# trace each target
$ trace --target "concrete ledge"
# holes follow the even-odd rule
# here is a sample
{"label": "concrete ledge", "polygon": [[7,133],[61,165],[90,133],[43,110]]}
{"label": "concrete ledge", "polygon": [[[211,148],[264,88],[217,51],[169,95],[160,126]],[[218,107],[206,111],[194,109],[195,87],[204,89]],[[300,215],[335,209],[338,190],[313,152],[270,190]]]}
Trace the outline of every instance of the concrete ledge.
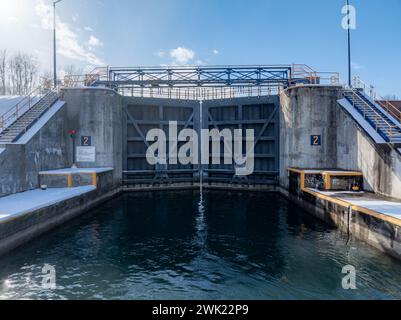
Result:
{"label": "concrete ledge", "polygon": [[[113,171],[104,171],[97,176],[96,186],[84,186],[77,188],[55,189],[49,190],[42,195],[40,190],[36,190],[14,195],[0,199],[6,203],[10,202],[8,207],[13,214],[5,215],[0,220],[0,255],[4,254],[24,244],[38,236],[82,214],[117,195],[121,192],[121,188],[114,183],[113,176]],[[21,208],[13,203],[13,199],[20,203],[26,201]],[[46,199],[46,194],[52,195],[52,198]]]}
{"label": "concrete ledge", "polygon": [[370,212],[365,208],[354,206],[350,203],[341,199],[337,199],[327,196],[319,196],[317,193],[301,191],[297,194],[292,194],[280,187],[280,193],[299,206],[317,218],[351,235],[396,258],[401,260],[401,234],[400,230],[401,220],[388,216],[388,217],[379,213]]}
{"label": "concrete ledge", "polygon": [[84,186],[92,186],[97,187],[99,182],[105,180],[113,180],[114,168],[90,168],[86,169],[80,168],[67,168],[63,169],[39,172],[39,185],[45,185],[50,188],[56,188]]}
{"label": "concrete ledge", "polygon": [[108,200],[116,196],[120,193],[121,189],[116,189],[105,193],[100,194],[98,190],[63,201],[45,208],[40,209],[26,214],[0,224],[0,256],[5,254],[18,247],[51,230],[80,215]]}

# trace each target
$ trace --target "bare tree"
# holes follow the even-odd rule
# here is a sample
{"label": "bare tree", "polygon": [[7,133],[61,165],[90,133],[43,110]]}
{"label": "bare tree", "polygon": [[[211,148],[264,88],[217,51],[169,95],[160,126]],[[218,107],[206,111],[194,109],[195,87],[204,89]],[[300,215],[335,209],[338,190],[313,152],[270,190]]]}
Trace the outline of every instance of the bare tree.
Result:
{"label": "bare tree", "polygon": [[45,90],[49,90],[52,88],[53,82],[53,76],[51,72],[49,71],[45,71],[40,78],[40,82],[39,83],[41,87]]}
{"label": "bare tree", "polygon": [[7,70],[7,52],[5,49],[0,51],[0,83],[1,89],[0,93],[3,95],[6,95],[6,88]]}
{"label": "bare tree", "polygon": [[74,65],[67,65],[64,69],[65,76],[63,80],[64,80],[64,85],[68,87],[73,87],[77,85],[82,77],[83,71],[81,68],[78,68]]}
{"label": "bare tree", "polygon": [[8,64],[8,69],[10,85],[12,94],[21,95],[26,95],[30,93],[33,89],[36,84],[38,75],[39,64],[37,58],[34,56],[22,53],[17,53],[9,59]]}

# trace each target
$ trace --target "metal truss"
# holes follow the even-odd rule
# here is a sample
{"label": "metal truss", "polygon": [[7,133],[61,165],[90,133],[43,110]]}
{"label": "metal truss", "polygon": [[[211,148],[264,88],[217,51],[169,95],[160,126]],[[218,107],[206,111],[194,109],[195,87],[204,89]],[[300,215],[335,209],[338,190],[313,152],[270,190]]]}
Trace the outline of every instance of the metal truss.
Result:
{"label": "metal truss", "polygon": [[104,76],[98,78],[93,85],[103,85],[111,87],[115,89],[122,88],[180,88],[203,87],[213,88],[214,87],[241,87],[252,86],[265,87],[274,86],[287,87],[290,81],[292,68],[290,65],[278,65],[274,66],[227,66],[223,67],[219,66],[181,67],[147,67],[125,68],[117,68],[109,67]]}

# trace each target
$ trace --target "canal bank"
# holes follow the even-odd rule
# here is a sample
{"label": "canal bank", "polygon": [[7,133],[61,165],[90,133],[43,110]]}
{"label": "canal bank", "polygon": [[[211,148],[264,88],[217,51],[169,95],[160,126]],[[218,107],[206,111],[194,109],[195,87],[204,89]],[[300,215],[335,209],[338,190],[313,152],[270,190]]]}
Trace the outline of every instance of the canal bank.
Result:
{"label": "canal bank", "polygon": [[121,189],[113,186],[113,168],[105,168],[103,169],[70,169],[42,172],[40,180],[47,184],[45,189],[36,189],[0,198],[0,255],[7,253],[20,246],[27,243],[49,231],[54,229],[96,207],[120,194]]}
{"label": "canal bank", "polygon": [[[401,269],[400,262],[356,239],[348,239],[347,235],[313,217],[276,193],[267,194],[243,192],[205,191],[201,199],[199,191],[125,193],[80,217],[71,221],[1,258],[0,279],[0,299],[119,299],[205,299],[209,300],[232,299],[273,299],[400,299]],[[56,272],[56,290],[46,290],[41,287],[42,271],[45,264],[53,266]],[[357,290],[343,290],[342,285],[342,268],[348,265],[355,266]]]}
{"label": "canal bank", "polygon": [[[378,214],[365,214],[369,207],[359,215],[349,216],[358,222],[353,230],[348,223],[344,229],[344,207],[335,212],[340,218],[330,218],[332,203],[341,201],[330,195],[332,202],[320,203],[320,199],[327,200],[329,196],[317,191],[309,190],[316,193],[310,201],[301,201],[297,191],[290,191],[288,168],[350,170],[359,171],[363,178],[363,190],[385,197],[391,202],[397,202],[400,197],[401,156],[397,147],[390,143],[382,143],[377,132],[373,132],[350,111],[349,106],[342,100],[344,88],[337,85],[315,85],[291,86],[277,95],[258,97],[218,99],[202,103],[193,100],[125,97],[112,90],[104,88],[64,88],[59,94],[59,101],[50,107],[44,115],[13,142],[5,144],[0,150],[2,200],[7,201],[7,197],[12,197],[17,193],[17,202],[24,196],[24,192],[38,191],[44,184],[50,189],[65,188],[69,189],[96,186],[96,190],[85,190],[77,195],[72,192],[67,199],[61,198],[60,204],[45,202],[39,211],[35,208],[26,211],[17,219],[28,219],[17,227],[5,227],[3,237],[10,239],[4,247],[13,248],[71,218],[85,213],[90,208],[123,191],[153,191],[171,189],[198,189],[202,179],[202,188],[209,189],[280,192],[323,220],[357,236],[380,249],[398,257],[399,230],[397,222],[388,226],[389,221],[396,221],[397,217],[392,217],[376,208]],[[153,128],[165,128],[173,119],[182,128],[207,129],[220,128],[250,128],[255,130],[255,170],[252,175],[240,179],[235,176],[234,166],[208,165],[162,165],[150,166],[146,161],[146,151],[149,144],[146,140],[146,133]],[[104,185],[96,170],[113,169],[108,175]],[[74,163],[80,168],[77,173],[70,169]],[[18,217],[9,217],[7,224]],[[11,215],[5,210],[4,216]]]}
{"label": "canal bank", "polygon": [[332,176],[336,175],[337,182],[350,177],[359,173],[343,171],[303,170],[293,168],[289,169],[290,183],[289,191],[281,189],[281,193],[293,202],[317,218],[337,228],[343,232],[349,237],[355,237],[392,256],[397,259],[401,260],[401,236],[399,231],[401,226],[401,202],[390,198],[363,191],[358,187],[359,191],[345,190],[325,190],[321,186],[320,180],[325,184],[324,175]]}

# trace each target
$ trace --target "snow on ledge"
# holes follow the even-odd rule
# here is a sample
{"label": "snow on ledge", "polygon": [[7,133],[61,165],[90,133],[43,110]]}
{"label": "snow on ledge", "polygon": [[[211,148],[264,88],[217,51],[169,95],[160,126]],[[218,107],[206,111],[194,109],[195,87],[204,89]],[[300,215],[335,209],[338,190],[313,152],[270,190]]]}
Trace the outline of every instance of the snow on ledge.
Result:
{"label": "snow on ledge", "polygon": [[83,174],[102,173],[112,171],[115,169],[110,167],[108,168],[68,168],[60,169],[56,170],[44,171],[39,172],[40,175],[54,175],[79,174]]}
{"label": "snow on ledge", "polygon": [[401,220],[401,203],[383,200],[365,198],[367,199],[358,199],[358,200],[351,198],[343,198],[342,200],[346,201],[354,205],[361,207],[387,215]]}
{"label": "snow on ledge", "polygon": [[9,219],[10,219],[35,211],[58,203],[96,190],[96,187],[92,186],[80,186],[82,187],[70,188],[58,188],[43,190],[37,189],[0,198],[0,223],[2,223]]}

